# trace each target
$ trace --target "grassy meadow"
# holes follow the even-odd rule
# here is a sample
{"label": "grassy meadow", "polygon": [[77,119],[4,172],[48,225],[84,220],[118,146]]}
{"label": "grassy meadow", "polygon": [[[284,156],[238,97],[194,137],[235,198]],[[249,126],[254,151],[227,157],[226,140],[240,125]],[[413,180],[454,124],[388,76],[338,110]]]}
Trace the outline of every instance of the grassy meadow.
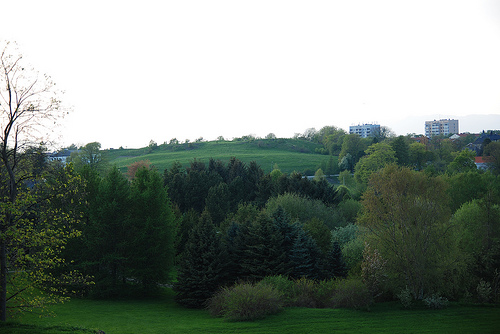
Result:
{"label": "grassy meadow", "polygon": [[[115,149],[103,151],[104,159],[111,165],[116,165],[125,172],[127,166],[136,161],[148,160],[161,171],[171,167],[173,162],[178,161],[186,168],[195,158],[207,164],[211,158],[228,162],[231,157],[235,157],[247,164],[252,161],[256,161],[265,172],[270,172],[276,163],[284,173],[290,173],[294,171],[303,172],[309,169],[313,173],[320,167],[322,163],[326,164],[330,160],[329,156],[315,153],[315,148],[322,148],[322,145],[304,140],[294,139],[258,139],[250,141],[217,141],[193,143],[174,145],[161,145],[152,150],[147,147],[138,149]],[[337,157],[334,157],[334,164],[338,164]]]}
{"label": "grassy meadow", "polygon": [[252,322],[228,322],[220,318],[213,318],[204,310],[187,309],[179,306],[173,301],[171,289],[165,289],[164,294],[153,299],[100,301],[81,299],[73,299],[65,304],[54,305],[50,308],[57,316],[40,318],[37,314],[26,314],[15,321],[0,325],[0,333],[91,333],[100,330],[106,333],[251,333],[496,333],[500,327],[500,308],[491,306],[469,306],[453,304],[446,309],[434,310],[419,307],[411,310],[402,310],[397,302],[375,304],[369,311],[341,309],[325,309],[287,308],[279,314]]}

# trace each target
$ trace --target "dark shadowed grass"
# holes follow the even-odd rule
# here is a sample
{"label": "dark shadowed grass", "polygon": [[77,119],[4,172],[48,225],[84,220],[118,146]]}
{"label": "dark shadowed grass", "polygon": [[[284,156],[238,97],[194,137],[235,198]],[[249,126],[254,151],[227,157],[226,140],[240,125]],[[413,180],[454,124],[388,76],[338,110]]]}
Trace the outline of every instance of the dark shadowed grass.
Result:
{"label": "dark shadowed grass", "polygon": [[[15,327],[0,327],[0,333],[68,333],[65,329],[75,329],[74,333],[87,333],[83,329],[93,330],[98,329],[108,333],[360,333],[496,333],[500,327],[500,308],[492,307],[453,305],[444,310],[431,310],[424,308],[403,311],[397,303],[383,303],[372,306],[370,311],[339,309],[286,308],[283,312],[254,322],[228,322],[223,319],[211,317],[207,310],[196,310],[180,307],[173,301],[171,290],[166,289],[165,294],[154,299],[136,300],[100,301],[74,299],[69,303],[51,306],[57,317],[40,318],[32,314],[24,316],[16,321],[24,326],[31,326],[32,331],[14,331]],[[52,327],[51,331],[41,331],[48,327]]]}

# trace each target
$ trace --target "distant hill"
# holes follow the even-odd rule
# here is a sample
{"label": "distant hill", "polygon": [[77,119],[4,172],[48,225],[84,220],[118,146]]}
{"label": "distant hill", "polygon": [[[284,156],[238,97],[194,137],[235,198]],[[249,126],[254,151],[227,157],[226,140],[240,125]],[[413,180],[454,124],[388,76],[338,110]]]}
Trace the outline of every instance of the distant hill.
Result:
{"label": "distant hill", "polygon": [[[136,161],[148,160],[161,172],[170,167],[174,161],[178,161],[184,166],[188,166],[195,158],[207,164],[211,158],[228,162],[232,156],[248,164],[252,161],[256,161],[266,173],[270,171],[276,163],[282,172],[289,173],[295,171],[311,175],[319,168],[329,162],[330,156],[316,153],[316,148],[322,148],[322,145],[305,140],[297,139],[256,139],[243,141],[219,141],[188,143],[173,145],[160,145],[153,149],[149,147],[137,149],[113,149],[103,151],[104,158],[111,165],[116,165],[125,172],[127,166]],[[337,157],[333,157],[333,164],[339,163]]]}

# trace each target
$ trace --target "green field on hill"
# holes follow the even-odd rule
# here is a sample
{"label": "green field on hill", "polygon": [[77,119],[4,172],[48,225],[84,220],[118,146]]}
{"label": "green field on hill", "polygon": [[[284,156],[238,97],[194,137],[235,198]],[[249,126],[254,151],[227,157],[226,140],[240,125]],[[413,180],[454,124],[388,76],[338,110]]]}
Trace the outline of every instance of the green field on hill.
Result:
{"label": "green field on hill", "polygon": [[[305,140],[293,139],[256,139],[251,141],[221,141],[203,142],[172,145],[160,145],[153,149],[148,147],[137,149],[116,149],[103,151],[104,158],[111,165],[116,165],[125,172],[127,166],[136,161],[148,160],[160,171],[170,168],[173,162],[178,161],[186,168],[195,158],[207,164],[211,158],[227,162],[231,157],[235,157],[247,164],[252,161],[256,161],[265,172],[270,172],[276,163],[284,173],[298,172],[312,174],[322,165],[326,165],[331,156],[315,153],[316,148],[322,148],[322,145]],[[333,157],[333,163],[338,164],[338,157]]]}

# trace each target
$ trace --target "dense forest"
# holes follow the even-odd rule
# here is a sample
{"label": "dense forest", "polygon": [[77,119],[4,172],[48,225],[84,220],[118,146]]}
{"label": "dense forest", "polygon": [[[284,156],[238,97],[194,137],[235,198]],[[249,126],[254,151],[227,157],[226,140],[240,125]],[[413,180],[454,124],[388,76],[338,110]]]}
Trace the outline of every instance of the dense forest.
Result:
{"label": "dense forest", "polygon": [[[486,141],[480,151],[489,158],[488,169],[478,169],[473,161],[476,154],[465,147],[476,136],[462,137],[457,142],[443,136],[419,142],[409,136],[386,135],[368,138],[348,134],[332,125],[317,131],[309,129],[300,139],[319,143],[324,147],[315,153],[338,157],[336,185],[329,182],[321,168],[309,179],[298,172],[284,173],[278,167],[267,173],[255,162],[245,163],[233,156],[228,162],[212,159],[206,162],[195,159],[186,167],[176,162],[162,172],[145,160],[132,162],[125,173],[105,162],[99,143],[90,143],[75,151],[68,164],[46,160],[43,145],[26,151],[26,175],[30,177],[20,191],[31,195],[38,208],[31,212],[33,222],[52,219],[57,242],[50,246],[51,261],[56,261],[57,265],[38,266],[36,287],[96,298],[114,298],[155,293],[160,286],[173,286],[179,304],[189,307],[205,307],[221,298],[220,294],[248,283],[253,290],[266,289],[265,281],[277,288],[286,284],[311,285],[312,296],[299,298],[296,291],[291,305],[320,307],[342,305],[342,301],[332,302],[341,290],[357,306],[379,301],[398,299],[406,305],[423,300],[439,306],[450,300],[467,300],[479,302],[498,302],[500,297],[500,170],[498,166],[500,142]],[[21,238],[13,249],[20,254],[46,259],[48,250],[25,242]],[[25,270],[35,265],[22,257],[11,255]],[[24,271],[16,279],[29,279]],[[74,275],[61,280],[68,271]],[[325,289],[332,294],[325,298]]]}

